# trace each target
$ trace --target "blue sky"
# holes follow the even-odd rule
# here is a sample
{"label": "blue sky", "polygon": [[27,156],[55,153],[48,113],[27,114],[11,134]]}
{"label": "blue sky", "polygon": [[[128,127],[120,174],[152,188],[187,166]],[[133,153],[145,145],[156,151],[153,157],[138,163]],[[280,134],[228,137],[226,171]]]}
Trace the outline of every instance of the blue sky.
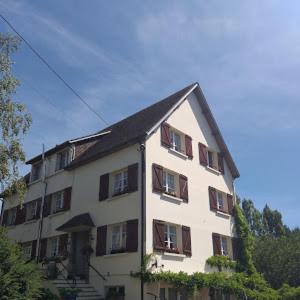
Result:
{"label": "blue sky", "polygon": [[[266,203],[282,212],[286,223],[291,226],[299,226],[299,215],[300,205],[298,187],[300,115],[300,28],[300,3],[296,1],[257,0],[245,1],[234,0],[226,1],[79,1],[21,1],[1,0],[0,10],[51,64],[88,102],[99,113],[110,123],[114,122],[142,108],[195,81],[199,81],[241,173],[241,178],[236,181],[239,196],[253,199],[260,209]],[[62,85],[28,49],[24,44],[15,58],[14,73],[23,82],[15,98],[26,104],[33,117],[33,123],[30,132],[23,142],[28,158],[40,152],[43,143],[49,148],[65,140],[94,132],[105,126]],[[10,30],[2,21],[0,27],[1,32]]]}

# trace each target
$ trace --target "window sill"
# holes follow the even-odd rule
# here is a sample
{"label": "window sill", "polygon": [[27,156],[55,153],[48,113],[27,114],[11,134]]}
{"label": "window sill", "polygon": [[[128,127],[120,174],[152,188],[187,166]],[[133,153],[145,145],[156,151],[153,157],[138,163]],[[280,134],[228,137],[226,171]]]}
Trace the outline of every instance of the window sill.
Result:
{"label": "window sill", "polygon": [[212,168],[213,167],[206,166],[206,169],[211,172],[217,175],[221,175],[221,172],[216,169]]}
{"label": "window sill", "polygon": [[168,256],[173,257],[180,258],[182,259],[186,257],[186,256],[187,255],[178,253],[166,252],[167,251],[163,252],[163,256]]}
{"label": "window sill", "polygon": [[28,184],[28,186],[30,186],[43,180],[41,179],[43,178],[39,178],[39,179],[33,181]]}
{"label": "window sill", "polygon": [[106,200],[110,201],[121,198],[125,197],[130,194],[128,193],[130,192],[125,192],[125,193],[114,195],[116,196],[113,195],[109,198]]}
{"label": "window sill", "polygon": [[102,257],[106,258],[110,258],[115,257],[124,256],[128,255],[128,252],[123,252],[121,253],[107,254]]}
{"label": "window sill", "polygon": [[181,152],[171,148],[169,148],[169,152],[170,152],[184,159],[188,159],[188,156],[185,154]]}
{"label": "window sill", "polygon": [[29,224],[34,223],[38,220],[36,219],[30,219],[32,220],[28,220],[23,223],[24,224]]}
{"label": "window sill", "polygon": [[67,211],[68,210],[61,210],[61,211],[51,213],[51,214],[47,216],[51,218],[55,216],[61,215]]}
{"label": "window sill", "polygon": [[161,198],[167,198],[173,200],[174,200],[180,203],[184,201],[182,199],[175,196],[169,195],[171,194],[163,193],[161,194]]}
{"label": "window sill", "polygon": [[8,229],[13,229],[18,225],[13,224],[11,225],[6,225],[5,228]]}
{"label": "window sill", "polygon": [[230,218],[230,214],[220,211],[216,211],[216,215],[218,215],[224,217],[228,219]]}

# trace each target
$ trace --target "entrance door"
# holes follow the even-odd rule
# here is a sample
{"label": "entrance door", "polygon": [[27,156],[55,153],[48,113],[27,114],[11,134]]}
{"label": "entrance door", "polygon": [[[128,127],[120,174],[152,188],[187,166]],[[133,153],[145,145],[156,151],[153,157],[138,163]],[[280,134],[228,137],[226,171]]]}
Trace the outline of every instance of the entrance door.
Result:
{"label": "entrance door", "polygon": [[78,276],[82,279],[84,279],[88,280],[89,269],[88,262],[89,258],[85,251],[83,250],[86,249],[89,245],[89,233],[88,231],[85,231],[81,232],[76,232],[72,233],[72,267],[74,276]]}

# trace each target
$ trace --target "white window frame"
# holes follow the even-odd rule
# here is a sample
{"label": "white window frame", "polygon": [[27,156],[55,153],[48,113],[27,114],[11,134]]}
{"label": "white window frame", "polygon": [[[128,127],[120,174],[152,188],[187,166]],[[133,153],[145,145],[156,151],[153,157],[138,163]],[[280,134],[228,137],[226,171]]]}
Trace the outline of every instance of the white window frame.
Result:
{"label": "white window frame", "polygon": [[215,192],[217,193],[217,208],[218,210],[225,211],[225,197],[223,192],[219,191]]}
{"label": "white window frame", "polygon": [[221,255],[225,256],[229,256],[228,240],[228,238],[224,236],[220,236],[220,241],[221,251]]}
{"label": "white window frame", "polygon": [[[175,196],[176,196],[176,190],[177,192],[176,185],[176,175],[173,173],[167,170],[163,170],[163,186],[165,190],[166,193],[169,193]],[[170,178],[174,178],[173,179],[174,186],[170,185],[171,181],[169,181]]]}
{"label": "white window frame", "polygon": [[[52,209],[51,208],[52,213],[56,213],[63,210],[64,206],[64,190],[56,192],[52,195],[51,207]],[[58,203],[61,205],[57,206],[57,204]],[[58,195],[60,195],[60,198],[58,198]]]}
{"label": "white window frame", "polygon": [[62,151],[57,153],[56,158],[56,171],[62,170],[63,169],[67,166],[70,161],[70,150],[68,149],[66,149]]}
{"label": "white window frame", "polygon": [[170,143],[171,149],[175,150],[176,151],[181,153],[183,152],[182,141],[182,134],[175,130],[171,129],[170,132]]}
{"label": "white window frame", "polygon": [[58,256],[59,252],[59,237],[53,237],[49,239],[49,257],[53,257]]}
{"label": "white window frame", "polygon": [[26,204],[26,221],[28,221],[32,220],[36,217],[37,207],[37,201],[33,201]]}
{"label": "white window frame", "polygon": [[16,220],[17,208],[15,207],[13,208],[8,210],[7,225],[10,226],[14,225]]}
{"label": "white window frame", "polygon": [[[111,225],[111,244],[110,242],[111,248],[111,252],[121,250],[125,250],[126,248],[127,230],[127,224],[125,223],[121,223],[117,224]],[[118,245],[116,245],[115,240],[114,242],[115,236],[117,236],[118,240]],[[115,232],[115,229],[119,229],[117,230]]]}
{"label": "white window frame", "polygon": [[[215,151],[214,151],[210,149],[208,149],[207,152],[207,159],[208,167],[211,168],[216,169],[217,167],[215,157]],[[212,159],[212,163],[210,166],[210,154],[211,152]]]}
{"label": "white window frame", "polygon": [[26,243],[22,245],[22,248],[23,256],[28,259],[31,259],[32,247],[32,243],[30,242],[28,243]]}
{"label": "white window frame", "polygon": [[[176,249],[177,251],[178,247],[178,239],[177,226],[172,224],[165,224],[164,231],[164,239],[165,247],[168,249],[172,249],[170,250]],[[175,229],[175,235],[174,232],[171,232],[171,228],[174,229]],[[175,241],[171,239],[171,236],[175,237]]]}
{"label": "white window frame", "polygon": [[128,169],[125,169],[114,173],[113,176],[113,195],[116,195],[124,193],[128,188]]}

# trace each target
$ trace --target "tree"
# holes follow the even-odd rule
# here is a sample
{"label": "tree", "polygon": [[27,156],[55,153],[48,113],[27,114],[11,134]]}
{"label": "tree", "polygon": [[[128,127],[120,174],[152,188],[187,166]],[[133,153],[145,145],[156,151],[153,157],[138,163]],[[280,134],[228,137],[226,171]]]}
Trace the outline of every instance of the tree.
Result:
{"label": "tree", "polygon": [[248,199],[249,200],[244,199],[242,202],[242,206],[243,212],[245,216],[252,234],[255,236],[261,236],[264,232],[263,224],[262,219],[262,215],[258,209],[256,209],[254,205],[252,200]]}
{"label": "tree", "polygon": [[264,228],[266,234],[276,237],[279,237],[285,234],[285,229],[282,220],[282,216],[280,212],[276,210],[272,210],[268,205],[266,205],[263,210],[262,216],[262,220]]}
{"label": "tree", "polygon": [[0,299],[29,300],[36,299],[40,296],[41,288],[41,282],[40,275],[37,269],[37,265],[30,262],[26,262],[22,255],[22,251],[18,245],[10,240],[7,236],[4,228],[0,227]]}
{"label": "tree", "polygon": [[18,168],[18,164],[25,161],[25,155],[22,146],[21,140],[23,136],[29,129],[31,122],[31,118],[23,104],[13,101],[12,98],[15,95],[19,82],[12,74],[12,70],[13,62],[11,57],[18,49],[20,41],[19,39],[9,34],[0,34],[0,137],[0,192],[6,191],[10,193],[14,191],[18,192],[20,196],[24,195],[25,187],[25,182],[21,180]]}

